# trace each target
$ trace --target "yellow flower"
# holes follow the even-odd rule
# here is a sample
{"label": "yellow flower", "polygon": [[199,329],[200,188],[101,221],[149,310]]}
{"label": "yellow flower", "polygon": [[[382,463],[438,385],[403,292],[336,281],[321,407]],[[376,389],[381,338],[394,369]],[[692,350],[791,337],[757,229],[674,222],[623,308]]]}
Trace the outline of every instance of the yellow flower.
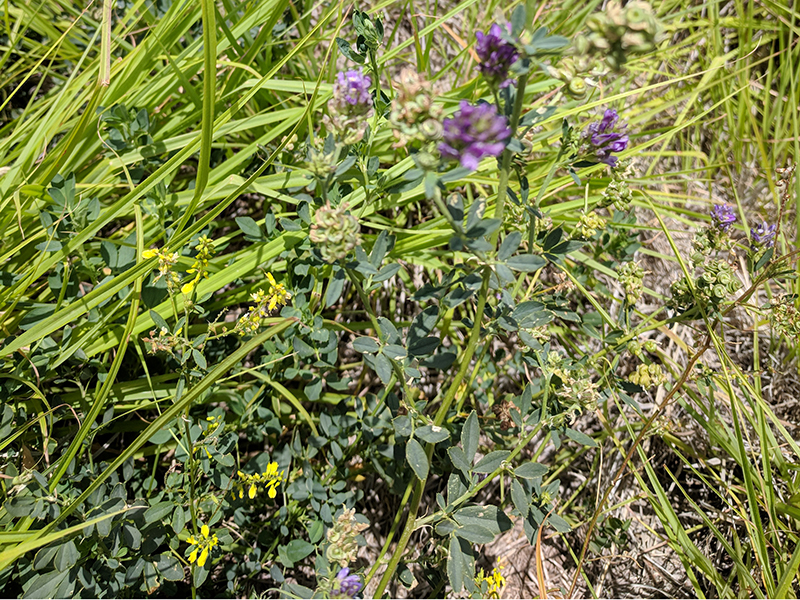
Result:
{"label": "yellow flower", "polygon": [[157,250],[153,249],[149,249],[144,251],[143,250],[142,256],[144,259],[148,259],[152,258],[158,254]]}
{"label": "yellow flower", "polygon": [[191,281],[185,284],[181,287],[181,292],[186,295],[192,294],[191,293],[195,286],[197,282],[196,280],[191,280]]}
{"label": "yellow flower", "polygon": [[194,546],[189,554],[188,559],[190,563],[196,563],[199,567],[203,567],[206,563],[212,549],[220,543],[216,534],[211,534],[210,529],[207,524],[202,524],[200,531],[200,536],[196,538],[194,535],[190,535],[187,540],[191,547]]}
{"label": "yellow flower", "polygon": [[502,565],[500,568],[496,567],[493,570],[492,574],[488,576],[485,575],[483,569],[481,569],[475,581],[480,585],[484,580],[488,585],[486,598],[499,598],[506,583],[506,581],[502,574]]}
{"label": "yellow flower", "polygon": [[205,564],[207,560],[209,552],[209,548],[207,547],[203,549],[197,562],[198,566],[203,567]]}
{"label": "yellow flower", "polygon": [[254,499],[258,491],[259,485],[263,484],[267,490],[268,497],[274,499],[277,495],[277,488],[283,480],[283,471],[278,472],[278,465],[275,461],[268,464],[264,473],[251,475],[243,473],[242,471],[236,471],[240,481],[235,484],[234,496],[238,496],[241,500],[244,496],[245,488],[247,488],[247,494],[250,499]]}

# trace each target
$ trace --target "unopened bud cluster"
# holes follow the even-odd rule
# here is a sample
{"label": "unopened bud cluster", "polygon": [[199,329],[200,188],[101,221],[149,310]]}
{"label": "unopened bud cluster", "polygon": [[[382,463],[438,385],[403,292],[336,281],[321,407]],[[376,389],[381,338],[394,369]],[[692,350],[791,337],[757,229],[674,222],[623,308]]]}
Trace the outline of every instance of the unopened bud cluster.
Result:
{"label": "unopened bud cluster", "polygon": [[441,107],[434,105],[431,85],[412,69],[404,68],[401,72],[397,82],[396,93],[389,118],[396,141],[394,148],[409,147],[418,150],[420,166],[430,164],[434,166],[438,165],[438,153],[435,142],[442,138],[443,128],[441,117],[442,113]]}
{"label": "unopened bud cluster", "polygon": [[565,83],[564,92],[574,99],[581,99],[585,97],[590,85],[596,84],[590,75],[599,75],[595,67],[596,61],[591,57],[585,55],[581,56],[570,56],[562,58],[557,64],[546,67],[548,75]]}
{"label": "unopened bud cluster", "polygon": [[315,211],[314,222],[311,227],[309,237],[312,242],[318,245],[323,259],[327,262],[332,263],[344,259],[357,246],[361,243],[360,228],[358,221],[353,215],[348,212],[346,203],[335,208],[328,203]]}
{"label": "unopened bud cluster", "polygon": [[574,43],[578,55],[602,55],[607,63],[613,70],[621,70],[630,55],[646,53],[654,50],[662,35],[662,27],[655,15],[650,4],[642,1],[630,1],[624,6],[617,0],[612,0],[607,4],[605,12],[592,14],[587,20],[588,33],[577,36]]}
{"label": "unopened bud cluster", "polygon": [[627,346],[627,350],[633,355],[642,359],[642,350],[644,350],[651,354],[656,354],[658,351],[658,344],[653,340],[646,340],[643,344],[636,340],[631,340]]}
{"label": "unopened bud cluster", "polygon": [[795,303],[797,297],[793,295],[786,295],[774,301],[770,306],[770,321],[773,331],[779,335],[794,339],[800,336],[800,311],[796,308]]}
{"label": "unopened bud cluster", "polygon": [[358,548],[357,538],[369,525],[357,521],[355,517],[355,509],[345,509],[328,531],[327,536],[328,546],[326,550],[326,557],[330,563],[336,563],[341,567],[346,567],[355,560]]}
{"label": "unopened bud cluster", "polygon": [[556,390],[556,394],[563,403],[571,405],[577,412],[580,410],[595,410],[599,397],[598,384],[592,380],[590,374],[584,370],[566,371],[558,369],[553,373],[558,375],[563,384]]}
{"label": "unopened bud cluster", "polygon": [[628,380],[632,383],[646,389],[665,384],[667,380],[666,376],[663,371],[661,365],[654,364],[639,364],[636,370],[628,376]]}
{"label": "unopened bud cluster", "polygon": [[670,288],[673,297],[668,301],[668,305],[680,312],[684,312],[694,305],[695,297],[699,304],[717,310],[722,302],[739,289],[741,285],[732,268],[726,261],[718,259],[710,259],[705,262],[703,273],[694,280],[694,297],[687,279],[683,277],[672,284]]}
{"label": "unopened bud cluster", "polygon": [[573,234],[575,238],[589,240],[597,233],[597,230],[603,229],[606,224],[605,220],[595,212],[590,212],[588,213],[582,213],[577,224]]}
{"label": "unopened bud cluster", "polygon": [[618,267],[617,272],[619,281],[622,285],[625,293],[625,300],[631,306],[636,304],[643,294],[643,278],[645,273],[638,263],[632,261],[624,263]]}

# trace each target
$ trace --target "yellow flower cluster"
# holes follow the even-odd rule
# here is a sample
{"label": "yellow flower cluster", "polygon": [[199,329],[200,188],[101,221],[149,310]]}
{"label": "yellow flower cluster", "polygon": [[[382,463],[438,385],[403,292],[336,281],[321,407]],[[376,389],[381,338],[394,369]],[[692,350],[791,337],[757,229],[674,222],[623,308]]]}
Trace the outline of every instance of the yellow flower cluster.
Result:
{"label": "yellow flower cluster", "polygon": [[238,475],[241,481],[235,483],[234,495],[243,498],[245,493],[246,488],[249,499],[255,498],[259,488],[262,484],[266,487],[269,498],[274,499],[277,494],[277,488],[283,480],[284,470],[278,471],[278,466],[277,462],[270,462],[265,472],[261,474],[246,474],[238,470]]}
{"label": "yellow flower cluster", "polygon": [[187,270],[188,274],[195,274],[194,278],[183,286],[181,290],[184,294],[189,295],[200,281],[202,278],[208,278],[208,271],[207,271],[209,260],[214,254],[214,246],[212,241],[206,236],[201,236],[198,240],[198,244],[194,247],[197,251],[194,262],[191,268]]}
{"label": "yellow flower cluster", "polygon": [[165,247],[159,249],[149,249],[144,251],[142,255],[143,259],[149,259],[157,256],[159,260],[159,273],[154,281],[157,281],[163,277],[165,278],[168,288],[171,292],[175,290],[180,283],[180,276],[172,270],[176,264],[180,255],[176,252],[171,252]]}
{"label": "yellow flower cluster", "polygon": [[204,524],[201,528],[200,536],[196,538],[194,535],[190,535],[187,541],[193,548],[190,553],[188,559],[191,564],[196,562],[199,567],[203,567],[207,561],[209,554],[213,548],[219,544],[219,541],[216,534],[211,534],[208,526]]}
{"label": "yellow flower cluster", "polygon": [[282,283],[277,283],[274,277],[270,272],[266,274],[269,285],[269,289],[266,293],[263,289],[259,289],[256,293],[251,294],[251,297],[256,306],[252,308],[240,318],[236,325],[236,331],[243,335],[247,333],[253,334],[257,332],[260,327],[262,319],[268,317],[270,312],[274,310],[279,306],[283,306],[287,304],[291,296]]}
{"label": "yellow flower cluster", "polygon": [[486,596],[488,598],[499,599],[502,591],[506,584],[506,581],[502,573],[500,568],[495,567],[491,575],[487,576],[484,573],[483,569],[480,570],[475,582],[479,584],[485,581],[488,585]]}
{"label": "yellow flower cluster", "polygon": [[212,434],[224,421],[223,415],[207,416],[206,420],[208,423],[208,427],[205,433],[207,436]]}

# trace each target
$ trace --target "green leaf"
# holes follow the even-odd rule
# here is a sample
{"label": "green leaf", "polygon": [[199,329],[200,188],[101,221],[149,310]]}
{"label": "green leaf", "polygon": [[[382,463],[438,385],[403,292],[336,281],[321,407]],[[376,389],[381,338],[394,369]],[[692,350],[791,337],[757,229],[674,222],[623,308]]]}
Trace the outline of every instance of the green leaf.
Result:
{"label": "green leaf", "polygon": [[548,469],[546,466],[536,462],[531,462],[518,466],[513,473],[518,477],[531,480],[541,478],[547,473]]}
{"label": "green leaf", "polygon": [[457,525],[453,521],[445,520],[438,523],[435,528],[436,533],[441,536],[447,536],[456,529]]}
{"label": "green leaf", "polygon": [[404,437],[410,437],[412,434],[411,420],[409,416],[405,415],[401,415],[393,419],[393,424],[396,435]]}
{"label": "green leaf", "polygon": [[376,341],[371,338],[367,337],[360,337],[353,340],[352,345],[354,350],[361,353],[374,353],[378,351],[380,347]]}
{"label": "green leaf", "polygon": [[186,520],[186,514],[184,509],[180,506],[175,508],[175,511],[171,523],[171,527],[176,535],[180,534],[183,530],[185,526]]}
{"label": "green leaf", "polygon": [[153,310],[148,310],[151,318],[158,329],[166,329],[168,332],[170,329],[167,323],[164,319],[160,314]]}
{"label": "green leaf", "polygon": [[384,354],[379,354],[375,356],[374,364],[375,362],[375,370],[382,382],[386,385],[388,385],[392,374],[392,366],[390,361]]}
{"label": "green leaf", "polygon": [[304,540],[296,539],[291,541],[286,545],[284,547],[285,556],[293,563],[299,562],[311,554],[315,550],[315,546]]}
{"label": "green leaf", "polygon": [[514,231],[505,237],[498,251],[497,259],[500,261],[504,261],[511,257],[511,256],[518,248],[522,238],[521,232]]}
{"label": "green leaf", "polygon": [[448,479],[447,488],[447,500],[449,504],[453,503],[467,491],[467,487],[462,480],[464,478],[457,473],[451,473]]}
{"label": "green leaf", "polygon": [[381,282],[386,280],[394,276],[400,271],[401,267],[398,263],[391,263],[393,264],[388,264],[381,268],[377,275],[373,275],[373,282]]}
{"label": "green leaf", "polygon": [[240,217],[236,217],[235,221],[237,225],[247,238],[262,239],[264,236],[262,231],[255,220],[250,217],[244,216]]}
{"label": "green leaf", "polygon": [[546,260],[541,256],[530,254],[525,254],[512,257],[507,260],[506,263],[508,267],[514,270],[524,272],[535,272],[537,271],[546,265]]}
{"label": "green leaf", "polygon": [[590,437],[578,431],[568,428],[567,428],[565,433],[567,437],[568,437],[574,441],[588,447],[597,447],[597,443]]}
{"label": "green leaf", "polygon": [[456,446],[448,448],[448,454],[454,466],[466,475],[469,474],[471,467],[471,461],[468,460],[463,450]]}
{"label": "green leaf", "polygon": [[339,299],[343,291],[346,280],[346,276],[344,271],[340,269],[334,273],[333,277],[329,279],[325,297],[325,307],[327,308],[333,306]]}
{"label": "green leaf", "polygon": [[164,579],[171,581],[180,581],[184,579],[185,574],[180,562],[176,557],[163,553],[158,556],[156,567]]}
{"label": "green leaf", "polygon": [[394,360],[401,360],[407,357],[407,352],[401,345],[389,345],[385,346],[383,351],[386,356]]}
{"label": "green leaf", "polygon": [[439,338],[430,336],[419,339],[415,339],[408,344],[408,353],[414,356],[424,356],[433,353],[439,345]]}
{"label": "green leaf", "polygon": [[555,514],[551,514],[548,518],[548,522],[557,532],[562,533],[566,533],[572,530],[570,525],[561,517]]}
{"label": "green leaf", "polygon": [[474,466],[472,470],[477,473],[490,473],[496,470],[511,453],[508,451],[493,451],[485,456]]}
{"label": "green leaf", "polygon": [[173,511],[175,504],[171,501],[162,501],[152,506],[145,511],[144,516],[145,522],[149,524],[161,520]]}
{"label": "green leaf", "polygon": [[478,524],[469,524],[459,528],[455,532],[456,535],[470,542],[482,544],[493,542],[494,536],[490,530]]}
{"label": "green leaf", "polygon": [[468,506],[458,510],[453,516],[458,523],[463,526],[471,524],[476,524],[486,528],[492,532],[495,536],[510,529],[513,525],[511,521],[503,511],[498,509],[496,506],[489,505],[487,506]]}
{"label": "green leaf", "polygon": [[53,560],[53,564],[58,572],[65,571],[77,563],[81,555],[72,540],[68,540],[60,545]]}
{"label": "green leaf", "polygon": [[427,455],[424,449],[416,439],[410,438],[406,446],[406,457],[410,465],[419,479],[423,481],[427,478],[429,470],[429,465]]}
{"label": "green leaf", "polygon": [[530,504],[530,499],[525,492],[523,487],[518,480],[514,479],[511,485],[511,495],[512,501],[515,507],[520,513],[523,518],[527,516]]}
{"label": "green leaf", "polygon": [[192,349],[192,356],[194,361],[199,368],[203,370],[207,370],[207,364],[206,360],[204,356],[201,352],[196,349]]}
{"label": "green leaf", "polygon": [[425,441],[426,442],[435,444],[443,441],[449,439],[450,433],[446,428],[433,425],[427,425],[415,430],[415,436]]}
{"label": "green leaf", "polygon": [[461,546],[463,542],[455,536],[450,539],[447,566],[448,577],[454,594],[459,594],[463,588],[465,579],[472,576],[468,569],[469,561],[464,551]]}
{"label": "green leaf", "polygon": [[521,328],[536,328],[547,324],[554,319],[554,314],[550,311],[546,309],[542,303],[535,301],[525,301],[516,306],[512,312],[512,316]]}
{"label": "green leaf", "polygon": [[464,424],[461,434],[461,442],[466,460],[471,464],[477,451],[479,443],[479,437],[480,431],[476,412],[473,410],[467,418]]}
{"label": "green leaf", "polygon": [[21,597],[24,598],[50,598],[59,597],[54,593],[70,574],[69,569],[61,572],[53,571],[39,575],[35,575],[32,579],[30,585]]}
{"label": "green leaf", "polygon": [[369,257],[369,260],[376,269],[379,268],[388,250],[390,243],[388,231],[382,230],[376,239]]}

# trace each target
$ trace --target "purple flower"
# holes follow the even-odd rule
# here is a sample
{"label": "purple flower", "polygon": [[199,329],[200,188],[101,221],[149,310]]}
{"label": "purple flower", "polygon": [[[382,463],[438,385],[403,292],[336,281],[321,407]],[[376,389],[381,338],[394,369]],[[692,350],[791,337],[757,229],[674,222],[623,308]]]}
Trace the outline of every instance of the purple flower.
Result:
{"label": "purple flower", "polygon": [[358,576],[356,575],[351,575],[348,567],[343,567],[336,576],[338,588],[334,588],[333,593],[334,595],[342,597],[354,598],[361,590],[363,586]]}
{"label": "purple flower", "polygon": [[372,107],[372,100],[369,89],[371,85],[371,78],[363,73],[363,69],[356,70],[351,70],[337,73],[337,80],[334,84],[333,89],[333,95],[339,104],[347,104],[351,106],[362,105],[366,107]]}
{"label": "purple flower", "polygon": [[519,55],[514,45],[504,40],[502,36],[503,31],[499,24],[493,24],[487,33],[476,32],[477,42],[475,48],[477,54],[481,61],[478,69],[492,88],[505,88],[512,82],[507,77],[510,68],[517,59]]}
{"label": "purple flower", "polygon": [[362,139],[367,127],[367,121],[373,114],[373,102],[370,92],[371,78],[363,74],[363,69],[338,72],[336,81],[333,85],[333,94],[327,105],[329,114],[323,117],[323,121],[330,132],[338,134],[343,142],[347,144],[356,143]]}
{"label": "purple flower", "polygon": [[599,161],[613,167],[619,159],[611,154],[624,151],[628,147],[629,138],[625,132],[626,124],[619,121],[619,117],[615,109],[607,109],[601,121],[592,123],[584,129],[583,136],[587,143],[585,151]]}
{"label": "purple flower", "polygon": [[485,103],[474,105],[462,100],[458,111],[450,118],[445,119],[443,123],[443,141],[439,145],[439,150],[444,157],[459,161],[462,167],[472,170],[476,170],[481,159],[487,156],[498,156],[504,151],[506,141],[511,135],[511,131],[508,127],[506,117],[497,114],[497,108],[493,105]]}
{"label": "purple flower", "polygon": [[711,212],[712,223],[721,231],[727,231],[730,226],[737,220],[735,213],[732,206],[726,203],[722,205],[715,205]]}
{"label": "purple flower", "polygon": [[762,247],[769,248],[774,245],[774,239],[777,228],[776,224],[770,225],[765,222],[763,222],[756,227],[751,228],[751,249],[756,250]]}

